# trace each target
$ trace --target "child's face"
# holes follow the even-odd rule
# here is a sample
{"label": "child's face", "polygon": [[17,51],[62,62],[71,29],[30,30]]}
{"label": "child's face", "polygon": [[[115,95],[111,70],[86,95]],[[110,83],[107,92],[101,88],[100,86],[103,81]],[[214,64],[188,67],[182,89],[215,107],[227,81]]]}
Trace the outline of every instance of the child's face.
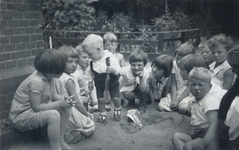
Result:
{"label": "child's face", "polygon": [[113,53],[115,53],[115,52],[117,48],[118,44],[115,42],[106,41],[104,45],[104,49],[108,50]]}
{"label": "child's face", "polygon": [[77,68],[78,60],[78,58],[76,58],[68,57],[66,64],[65,72],[69,74],[74,73]]}
{"label": "child's face", "polygon": [[208,48],[204,47],[206,48],[199,48],[200,53],[199,51],[200,54],[203,58],[205,63],[211,63],[213,60],[213,56],[211,52]]}
{"label": "child's face", "polygon": [[79,56],[79,65],[84,68],[88,68],[89,64],[89,58],[87,54],[83,52],[81,52],[81,54]]}
{"label": "child's face", "polygon": [[219,45],[217,46],[216,46],[212,48],[211,47],[211,52],[213,56],[214,61],[217,63],[221,63],[227,59],[227,50],[223,47],[225,46]]}
{"label": "child's face", "polygon": [[96,61],[100,59],[101,57],[100,49],[95,46],[91,45],[89,46],[84,46],[83,49],[86,54],[93,60],[91,61]]}
{"label": "child's face", "polygon": [[161,69],[154,64],[153,64],[151,68],[152,70],[152,72],[155,77],[155,78],[159,80],[160,79],[164,76],[164,71],[165,70]]}
{"label": "child's face", "polygon": [[136,75],[140,74],[143,70],[144,69],[144,65],[143,61],[139,61],[141,62],[132,62],[131,65],[131,69],[133,74]]}
{"label": "child's face", "polygon": [[192,78],[192,79],[189,80],[189,83],[190,91],[197,101],[198,100],[199,100],[205,96],[209,91],[211,87],[211,84],[205,81],[204,81],[197,79]]}

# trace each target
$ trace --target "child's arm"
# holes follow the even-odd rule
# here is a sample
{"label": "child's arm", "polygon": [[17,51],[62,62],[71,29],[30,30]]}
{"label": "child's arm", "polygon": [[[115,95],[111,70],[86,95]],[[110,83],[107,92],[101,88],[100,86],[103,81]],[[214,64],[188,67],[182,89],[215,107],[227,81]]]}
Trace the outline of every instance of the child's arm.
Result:
{"label": "child's arm", "polygon": [[161,97],[166,97],[169,92],[170,94],[172,82],[172,78],[170,77],[169,77],[164,88],[164,90],[165,88],[164,93],[163,92]]}
{"label": "child's arm", "polygon": [[217,110],[211,110],[207,112],[206,115],[209,119],[210,126],[206,134],[201,141],[194,145],[193,148],[199,148],[203,149],[210,144],[215,141],[217,137],[217,133],[215,132],[217,132],[218,124],[219,122],[217,117],[218,113]]}
{"label": "child's arm", "polygon": [[144,78],[144,73],[146,73],[144,69],[143,71],[141,71],[138,75],[138,76],[140,80],[140,82],[139,87],[141,92],[146,92],[147,88],[148,78]]}
{"label": "child's arm", "polygon": [[227,70],[224,74],[224,79],[222,88],[227,90],[231,87],[234,80],[234,78],[235,74],[233,73],[231,68]]}
{"label": "child's arm", "polygon": [[177,92],[176,81],[174,72],[171,76],[171,102],[172,100],[171,106],[172,108],[176,106],[174,106],[176,103]]}
{"label": "child's arm", "polygon": [[152,86],[149,82],[149,91],[148,92],[150,100],[152,105],[154,105],[155,102],[154,101],[152,90]]}
{"label": "child's arm", "polygon": [[76,103],[75,104],[75,108],[80,112],[86,116],[88,116],[88,113],[84,106],[82,102],[79,98],[76,92],[74,82],[73,80],[69,79],[66,83],[66,88],[69,96],[74,95],[75,95],[73,98],[73,99]]}

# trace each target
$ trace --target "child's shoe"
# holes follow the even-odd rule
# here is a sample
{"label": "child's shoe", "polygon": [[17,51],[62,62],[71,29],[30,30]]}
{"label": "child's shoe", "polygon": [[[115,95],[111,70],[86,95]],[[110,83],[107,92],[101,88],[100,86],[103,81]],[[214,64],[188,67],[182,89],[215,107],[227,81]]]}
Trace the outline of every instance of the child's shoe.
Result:
{"label": "child's shoe", "polygon": [[119,121],[120,121],[121,115],[121,110],[114,110],[114,120]]}
{"label": "child's shoe", "polygon": [[106,115],[100,115],[97,121],[98,122],[103,124],[107,122],[106,119]]}

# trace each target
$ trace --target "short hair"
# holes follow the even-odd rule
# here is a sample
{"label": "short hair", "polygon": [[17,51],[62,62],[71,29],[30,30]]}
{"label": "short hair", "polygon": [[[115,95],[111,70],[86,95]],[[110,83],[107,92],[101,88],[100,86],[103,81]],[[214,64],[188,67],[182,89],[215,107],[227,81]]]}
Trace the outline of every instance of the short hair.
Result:
{"label": "short hair", "polygon": [[107,41],[112,42],[117,42],[117,38],[115,34],[111,32],[108,32],[104,34],[103,38],[103,42],[106,43]]}
{"label": "short hair", "polygon": [[232,48],[232,44],[233,42],[231,37],[229,35],[228,37],[224,34],[221,33],[221,34],[216,35],[210,38],[208,42],[209,49],[213,49],[212,48],[219,45],[223,45],[226,50],[227,51],[228,51]]}
{"label": "short hair", "polygon": [[184,56],[179,62],[179,68],[185,70],[189,73],[194,67],[202,67],[206,68],[206,65],[201,55],[197,54],[191,54]]}
{"label": "short hair", "polygon": [[62,46],[58,49],[58,50],[64,53],[67,57],[78,58],[79,57],[77,51],[71,46],[64,45]]}
{"label": "short hair", "polygon": [[211,73],[209,69],[202,67],[194,67],[189,73],[189,81],[192,79],[196,79],[201,81],[205,81],[209,83],[211,83]]}
{"label": "short hair", "polygon": [[75,49],[78,53],[78,55],[80,55],[84,52],[82,48],[82,44],[78,44],[75,48]]}
{"label": "short hair", "polygon": [[171,73],[173,65],[173,59],[172,57],[168,55],[163,54],[157,57],[152,61],[151,66],[151,68],[153,64],[159,68],[164,70],[164,77],[169,77]]}
{"label": "short hair", "polygon": [[132,62],[143,62],[144,66],[147,64],[148,60],[148,55],[144,52],[141,50],[135,50],[135,51],[131,53],[128,59],[129,59],[129,63],[132,64]]}
{"label": "short hair", "polygon": [[232,66],[235,66],[239,71],[239,44],[235,46],[228,52],[227,59],[228,63]]}
{"label": "short hair", "polygon": [[38,54],[35,58],[34,62],[34,66],[36,69],[38,71],[42,73],[47,73],[56,74],[63,73],[65,69],[66,65],[67,58],[65,54],[60,51],[59,51],[55,49],[48,49]]}
{"label": "short hair", "polygon": [[103,50],[103,38],[101,36],[94,34],[90,34],[83,40],[82,45],[83,51],[84,49],[84,47],[87,46],[96,46],[94,47],[101,49],[99,50]]}
{"label": "short hair", "polygon": [[193,45],[189,42],[186,42],[182,44],[177,47],[175,51],[176,53],[177,54],[183,57],[189,54],[194,54],[195,53],[195,49]]}

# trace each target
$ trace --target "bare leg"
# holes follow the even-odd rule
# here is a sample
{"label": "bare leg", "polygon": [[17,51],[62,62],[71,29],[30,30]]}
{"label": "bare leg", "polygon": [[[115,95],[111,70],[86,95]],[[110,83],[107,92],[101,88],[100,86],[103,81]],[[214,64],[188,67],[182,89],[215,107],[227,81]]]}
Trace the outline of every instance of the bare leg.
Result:
{"label": "bare leg", "polygon": [[174,132],[173,139],[173,143],[175,147],[176,150],[183,150],[184,144],[187,142],[193,140],[190,138],[192,137],[187,134],[176,132],[175,134]]}

